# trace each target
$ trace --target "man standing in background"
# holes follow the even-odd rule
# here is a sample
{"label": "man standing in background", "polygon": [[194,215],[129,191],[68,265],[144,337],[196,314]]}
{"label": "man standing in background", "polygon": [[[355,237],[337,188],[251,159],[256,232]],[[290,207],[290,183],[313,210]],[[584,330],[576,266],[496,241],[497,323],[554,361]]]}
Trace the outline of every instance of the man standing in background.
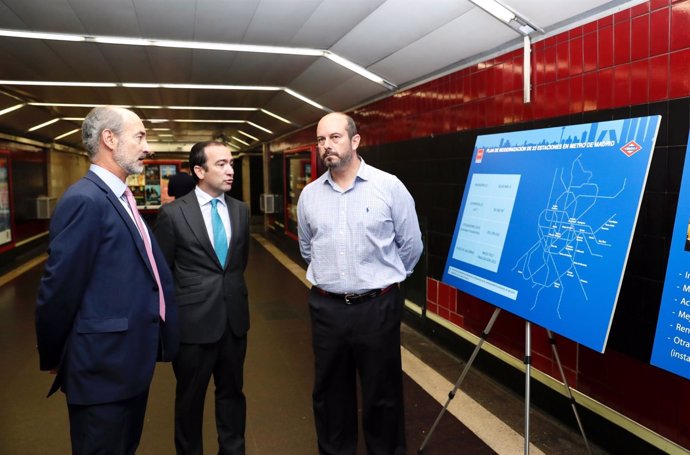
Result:
{"label": "man standing in background", "polygon": [[249,212],[247,204],[225,195],[231,188],[234,176],[233,159],[230,149],[221,142],[203,142],[192,146],[189,161],[197,185],[194,191],[161,207],[154,230],[174,277],[176,294],[180,313],[180,352],[173,365],[177,381],[175,405],[175,443],[177,455],[203,455],[202,431],[204,400],[211,375],[215,384],[215,408],[220,455],[243,455],[245,451],[245,427],[246,405],[243,390],[243,367],[245,358],[249,325],[248,294],[244,275],[249,253]]}
{"label": "man standing in background", "polygon": [[170,360],[175,356],[178,345],[177,309],[174,300],[172,277],[159,247],[143,221],[125,181],[128,175],[143,172],[143,161],[149,154],[145,129],[138,115],[124,108],[106,106],[93,109],[85,118],[82,129],[83,141],[92,164],[87,175],[70,187],[59,201],[50,224],[49,256],[40,285],[36,309],[36,330],[41,369],[57,372],[49,396],[61,387],[67,399],[73,455],[134,455],[141,437],[149,389],[156,359]]}
{"label": "man standing in background", "polygon": [[402,455],[406,454],[400,345],[400,327],[404,301],[402,283],[412,272],[421,254],[423,246],[413,199],[398,178],[366,164],[357,153],[360,138],[353,120],[343,113],[331,113],[321,119],[317,127],[318,152],[328,171],[304,188],[298,202],[298,229],[301,254],[308,264],[307,279],[313,284],[309,296],[315,366],[313,404],[320,455],[354,455],[357,447],[357,373],[361,384],[364,436],[368,455]]}
{"label": "man standing in background", "polygon": [[176,199],[181,197],[193,190],[196,186],[196,182],[192,176],[188,173],[189,169],[189,162],[184,162],[180,164],[181,171],[171,176],[168,181],[168,196]]}

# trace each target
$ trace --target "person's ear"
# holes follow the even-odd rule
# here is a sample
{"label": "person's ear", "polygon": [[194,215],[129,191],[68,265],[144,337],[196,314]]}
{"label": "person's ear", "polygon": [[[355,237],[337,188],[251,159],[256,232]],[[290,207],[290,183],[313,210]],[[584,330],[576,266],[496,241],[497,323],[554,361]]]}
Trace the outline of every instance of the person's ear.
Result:
{"label": "person's ear", "polygon": [[113,132],[112,130],[108,129],[104,129],[101,134],[101,139],[106,146],[111,150],[115,150],[117,146],[117,137]]}

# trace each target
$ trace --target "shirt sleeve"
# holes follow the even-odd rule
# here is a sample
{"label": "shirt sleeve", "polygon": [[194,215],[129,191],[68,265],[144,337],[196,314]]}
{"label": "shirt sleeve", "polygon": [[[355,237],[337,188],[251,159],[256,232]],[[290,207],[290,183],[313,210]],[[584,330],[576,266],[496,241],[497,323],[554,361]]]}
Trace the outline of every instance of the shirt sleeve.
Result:
{"label": "shirt sleeve", "polygon": [[312,234],[307,220],[305,204],[305,192],[303,191],[300,195],[298,202],[298,208],[297,212],[298,216],[298,227],[297,225],[300,253],[308,265],[311,261],[311,244]]}
{"label": "shirt sleeve", "polygon": [[419,259],[423,250],[423,245],[421,233],[415,207],[414,199],[401,181],[397,178],[392,188],[392,216],[394,224],[395,234],[395,242],[398,248],[398,253],[403,263],[406,270],[407,276],[411,275],[415,266]]}

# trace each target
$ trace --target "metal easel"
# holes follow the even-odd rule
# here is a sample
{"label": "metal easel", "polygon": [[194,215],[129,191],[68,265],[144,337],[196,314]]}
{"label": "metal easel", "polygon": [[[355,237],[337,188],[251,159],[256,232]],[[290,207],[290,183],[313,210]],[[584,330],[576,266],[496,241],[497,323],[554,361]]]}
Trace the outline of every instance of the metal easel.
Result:
{"label": "metal easel", "polygon": [[[472,353],[461,374],[454,386],[448,395],[448,399],[436,419],[417,452],[421,455],[424,451],[432,435],[441,419],[464,379],[472,364],[488,336],[501,310],[500,308],[496,308],[481,335],[480,339]],[[529,455],[529,436],[530,432],[529,428],[530,418],[529,414],[530,404],[531,355],[531,323],[525,320],[525,355],[524,359],[525,369],[525,404],[524,455]],[[547,329],[547,333],[556,362],[581,434],[583,438],[588,454],[592,454],[587,438],[576,407],[576,402],[567,381],[556,346],[556,342],[551,331]]]}

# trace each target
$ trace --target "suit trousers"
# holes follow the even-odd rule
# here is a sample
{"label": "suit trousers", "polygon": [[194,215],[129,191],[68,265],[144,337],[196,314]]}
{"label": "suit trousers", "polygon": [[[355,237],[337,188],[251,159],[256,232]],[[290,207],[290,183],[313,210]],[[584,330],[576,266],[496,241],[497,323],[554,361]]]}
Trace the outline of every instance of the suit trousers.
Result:
{"label": "suit trousers", "polygon": [[142,432],[148,396],[148,388],[144,393],[129,399],[116,402],[92,405],[73,405],[68,403],[68,411],[70,423],[70,432],[72,448],[72,455],[134,455],[139,444]]}
{"label": "suit trousers", "polygon": [[243,367],[246,353],[247,336],[236,337],[228,326],[219,342],[204,344],[193,344],[181,343],[177,357],[173,362],[173,369],[177,380],[175,406],[175,443],[177,455],[203,455],[203,443],[202,430],[205,396],[212,375],[215,385],[215,413],[219,447],[219,455],[245,455],[245,438],[246,403],[243,391]]}
{"label": "suit trousers", "polygon": [[360,303],[346,304],[344,300],[321,294],[312,288],[309,297],[312,331],[312,340],[315,359],[315,382],[312,396],[319,450],[320,455],[354,455],[357,447],[357,373],[361,387],[362,425],[368,455],[404,455],[406,451],[400,344],[400,328],[404,295],[402,289],[396,287],[391,291]]}

